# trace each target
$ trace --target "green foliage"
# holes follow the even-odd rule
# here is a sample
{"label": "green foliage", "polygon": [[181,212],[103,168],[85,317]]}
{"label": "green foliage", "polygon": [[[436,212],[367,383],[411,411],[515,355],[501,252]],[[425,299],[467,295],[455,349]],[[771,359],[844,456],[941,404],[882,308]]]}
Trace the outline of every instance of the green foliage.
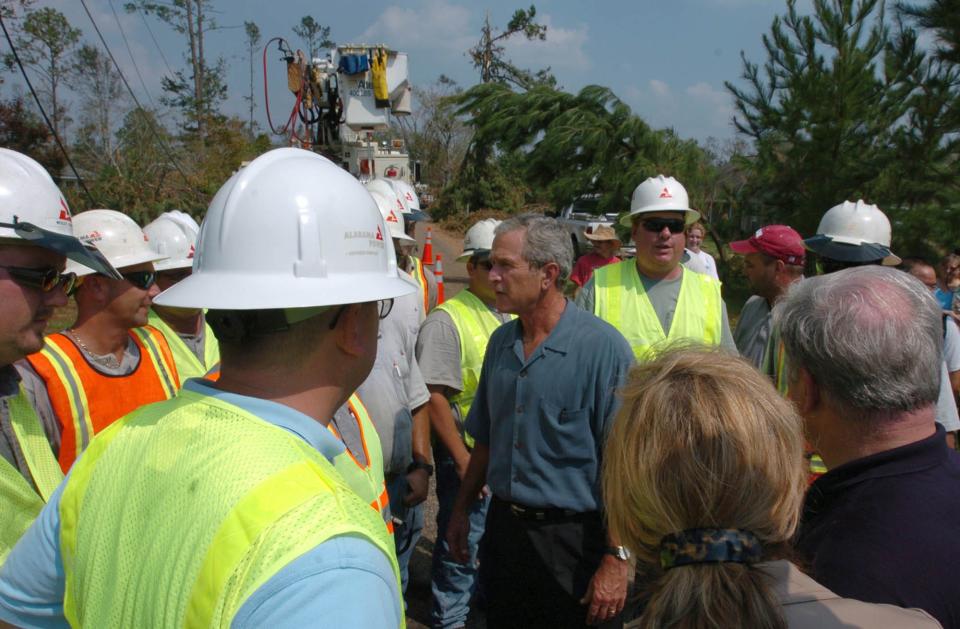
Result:
{"label": "green foliage", "polygon": [[331,30],[330,26],[324,26],[316,21],[312,16],[307,15],[302,17],[300,23],[292,28],[293,32],[307,44],[308,59],[312,59],[318,55],[321,49],[328,48],[335,44],[330,38]]}
{"label": "green foliage", "polygon": [[482,83],[494,82],[514,85],[521,89],[528,89],[536,85],[556,86],[556,81],[547,68],[534,72],[519,68],[511,63],[504,55],[505,51],[504,42],[514,35],[521,35],[529,40],[546,40],[547,27],[534,21],[536,14],[536,7],[532,4],[527,10],[519,9],[515,11],[505,30],[495,33],[488,16],[485,20],[480,41],[468,53],[475,67],[480,73]]}
{"label": "green foliage", "polygon": [[21,97],[6,101],[0,101],[0,146],[26,154],[34,158],[52,173],[58,174],[65,165],[62,154],[56,146],[46,125],[40,118],[26,108]]}

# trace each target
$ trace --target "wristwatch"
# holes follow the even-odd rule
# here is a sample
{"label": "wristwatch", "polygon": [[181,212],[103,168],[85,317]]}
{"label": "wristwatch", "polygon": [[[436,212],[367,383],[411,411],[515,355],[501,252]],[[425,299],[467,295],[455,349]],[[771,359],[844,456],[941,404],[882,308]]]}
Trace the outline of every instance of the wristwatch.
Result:
{"label": "wristwatch", "polygon": [[428,477],[433,476],[434,472],[434,467],[430,464],[419,461],[412,461],[405,472],[408,474],[416,470],[421,469],[427,471]]}
{"label": "wristwatch", "polygon": [[623,546],[616,546],[614,547],[608,547],[605,549],[605,553],[613,556],[622,561],[626,561],[630,558],[630,554],[628,550]]}

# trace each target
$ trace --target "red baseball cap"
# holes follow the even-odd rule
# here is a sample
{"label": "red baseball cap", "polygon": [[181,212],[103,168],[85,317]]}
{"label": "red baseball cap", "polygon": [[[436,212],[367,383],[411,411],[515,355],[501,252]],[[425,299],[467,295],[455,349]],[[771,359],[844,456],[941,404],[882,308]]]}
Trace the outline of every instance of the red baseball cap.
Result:
{"label": "red baseball cap", "polygon": [[731,242],[730,246],[733,251],[740,254],[762,253],[791,265],[804,265],[806,251],[801,235],[790,227],[785,225],[769,225],[758,229],[749,239]]}

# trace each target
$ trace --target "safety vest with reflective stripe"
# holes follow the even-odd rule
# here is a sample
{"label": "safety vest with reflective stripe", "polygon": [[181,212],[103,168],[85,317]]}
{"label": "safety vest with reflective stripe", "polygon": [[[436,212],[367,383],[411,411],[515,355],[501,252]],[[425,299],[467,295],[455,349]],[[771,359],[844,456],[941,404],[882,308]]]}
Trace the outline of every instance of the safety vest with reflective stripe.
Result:
{"label": "safety vest with reflective stripe", "polygon": [[376,546],[390,560],[400,590],[393,541],[376,512],[358,497],[324,456],[296,435],[217,398],[185,390],[171,400],[143,408],[121,419],[98,436],[74,467],[60,500],[61,549],[65,578],[64,613],[71,627],[228,627],[246,600],[282,568],[333,536],[348,534],[362,537]]}
{"label": "safety vest with reflective stripe", "polygon": [[[456,327],[459,336],[463,390],[451,397],[451,401],[459,406],[462,420],[465,421],[476,392],[486,349],[490,336],[502,323],[478,297],[467,289],[436,307],[448,314]],[[474,446],[474,438],[464,431],[464,442],[469,448]]]}
{"label": "safety vest with reflective stripe", "polygon": [[[366,463],[362,464],[348,448],[333,460],[334,466],[351,488],[374,509],[380,513],[389,531],[394,532],[389,505],[389,498],[386,490],[382,448],[378,434],[366,408],[355,392],[349,399],[347,405],[352,417],[357,421],[361,443]],[[342,439],[332,422],[327,427],[338,439]]]}
{"label": "safety vest with reflective stripe", "polygon": [[41,423],[25,394],[21,385],[18,394],[9,398],[7,402],[13,431],[30,473],[30,478],[25,478],[20,471],[4,458],[0,456],[0,566],[4,561],[6,556],[37,516],[45,503],[62,480],[63,474],[44,433]]}
{"label": "safety vest with reflective stripe", "polygon": [[179,388],[180,381],[171,352],[161,333],[150,326],[131,329],[130,333],[140,352],[139,364],[130,374],[122,376],[105,375],[95,369],[71,339],[60,333],[47,336],[43,350],[26,358],[44,382],[53,411],[61,427],[60,465],[64,473],[68,471],[77,457],[85,450],[93,436],[121,417],[143,405],[171,398]]}
{"label": "safety vest with reflective stripe", "polygon": [[414,266],[411,273],[412,276],[417,283],[423,304],[423,316],[425,317],[430,311],[429,286],[422,261],[418,258],[414,256],[408,256]]}
{"label": "safety vest with reflective stripe", "polygon": [[159,331],[166,339],[175,363],[181,383],[190,378],[203,377],[219,363],[220,358],[218,342],[210,326],[204,321],[204,341],[203,364],[172,327],[167,324],[152,308],[148,316],[148,323]]}
{"label": "safety vest with reflective stripe", "polygon": [[682,269],[681,285],[669,332],[665,334],[656,312],[643,286],[634,259],[597,268],[594,273],[594,314],[615,326],[624,336],[631,346],[638,361],[651,359],[656,344],[679,339],[690,339],[709,345],[720,345],[722,329],[722,302],[719,282],[706,275]]}

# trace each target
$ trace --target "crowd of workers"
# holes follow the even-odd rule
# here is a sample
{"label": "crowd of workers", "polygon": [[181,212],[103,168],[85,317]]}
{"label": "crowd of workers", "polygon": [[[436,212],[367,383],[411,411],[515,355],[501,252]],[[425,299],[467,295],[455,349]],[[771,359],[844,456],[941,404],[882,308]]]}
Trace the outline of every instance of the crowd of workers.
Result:
{"label": "crowd of workers", "polygon": [[[637,185],[622,223],[630,229],[636,258],[618,258],[619,238],[607,227],[590,234],[596,249],[576,263],[568,233],[556,220],[534,215],[476,222],[463,239],[469,286],[445,302],[427,265],[413,255],[412,225],[425,217],[410,186],[378,178],[364,184],[318,154],[276,148],[238,170],[215,195],[200,227],[183,212],[169,212],[142,228],[121,212],[94,209],[72,216],[50,175],[25,155],[0,148],[0,623],[24,627],[403,626],[408,566],[423,527],[423,503],[435,475],[438,535],[432,556],[432,625],[466,627],[472,603],[484,606],[487,627],[936,627],[960,627],[960,544],[948,533],[960,527],[960,455],[952,450],[960,356],[950,277],[930,279],[930,264],[890,252],[891,224],[876,206],[846,201],[825,213],[817,234],[805,240],[789,226],[771,225],[732,245],[754,291],[732,332],[713,258],[699,248],[706,231],[680,182],[660,174]],[[71,294],[77,306],[75,323],[46,336],[47,323]],[[808,253],[816,253],[818,273],[804,279]]]}

